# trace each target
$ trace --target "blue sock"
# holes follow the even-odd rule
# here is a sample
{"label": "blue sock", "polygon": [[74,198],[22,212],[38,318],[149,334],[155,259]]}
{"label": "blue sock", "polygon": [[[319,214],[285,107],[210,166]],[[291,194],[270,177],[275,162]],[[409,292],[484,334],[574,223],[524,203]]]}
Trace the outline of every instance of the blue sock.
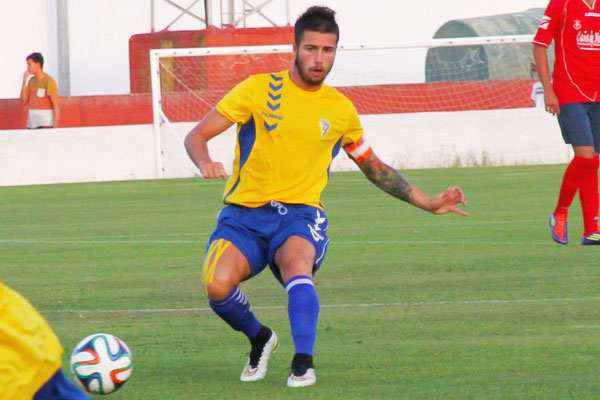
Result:
{"label": "blue sock", "polygon": [[238,287],[234,287],[226,298],[219,300],[215,300],[209,299],[209,303],[214,312],[218,315],[236,331],[242,331],[250,339],[258,335],[261,329],[261,325],[254,315],[249,302],[245,294]]}
{"label": "blue sock", "polygon": [[290,321],[291,331],[296,353],[304,353],[313,356],[316,337],[317,325],[319,310],[319,299],[312,280],[309,276],[296,276],[288,281],[285,287],[288,294],[288,312]]}

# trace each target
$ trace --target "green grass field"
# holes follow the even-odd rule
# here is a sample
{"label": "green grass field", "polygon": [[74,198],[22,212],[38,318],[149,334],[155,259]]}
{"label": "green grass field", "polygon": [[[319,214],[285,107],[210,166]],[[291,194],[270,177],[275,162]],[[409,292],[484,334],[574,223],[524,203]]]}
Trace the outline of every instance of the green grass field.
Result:
{"label": "green grass field", "polygon": [[133,351],[134,369],[131,380],[109,399],[306,399],[419,399],[600,399],[600,249],[580,246],[581,213],[577,198],[570,214],[571,244],[561,247],[551,242],[546,221],[554,206],[564,166],[534,166],[405,171],[407,179],[432,195],[454,184],[462,185],[468,198],[468,219],[455,215],[433,216],[381,193],[359,173],[334,173],[323,198],[330,222],[328,255],[315,281],[322,305],[315,361],[318,380],[316,387],[295,390],[284,387],[293,351],[287,318],[285,292],[267,271],[242,286],[262,322],[278,331],[281,349],[272,356],[268,376],[261,382],[241,384],[238,378],[250,347],[243,336],[230,330],[208,307],[201,283],[201,266],[205,242],[216,221],[223,183],[196,179],[37,186],[0,188],[0,279],[27,297],[47,318],[65,346],[65,367],[71,350],[78,341],[91,333],[106,332],[120,336]]}

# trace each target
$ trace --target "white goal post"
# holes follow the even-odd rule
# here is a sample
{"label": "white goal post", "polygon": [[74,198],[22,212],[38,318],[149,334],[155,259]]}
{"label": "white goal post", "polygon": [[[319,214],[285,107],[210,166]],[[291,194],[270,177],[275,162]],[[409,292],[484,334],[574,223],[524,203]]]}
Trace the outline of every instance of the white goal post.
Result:
{"label": "white goal post", "polygon": [[[292,51],[292,45],[268,45],[264,46],[231,47],[181,48],[155,49],[150,51],[150,64],[155,152],[156,178],[171,177],[187,174],[165,174],[165,138],[176,139],[179,147],[179,157],[186,157],[181,140],[173,126],[175,122],[198,122],[202,115],[197,113],[186,116],[178,115],[174,117],[165,109],[165,96],[169,97],[174,109],[176,102],[198,101],[208,108],[212,108],[223,94],[232,88],[231,77],[222,79],[228,83],[221,86],[213,70],[212,82],[203,82],[201,88],[196,84],[189,84],[187,80],[190,76],[200,80],[200,75],[211,68],[208,61],[197,61],[204,69],[198,69],[183,67],[184,59],[208,60],[212,57],[225,57],[234,56],[238,59],[248,57],[248,65],[253,62],[253,57],[260,55],[287,55],[289,61]],[[423,58],[428,49],[442,49],[451,47],[477,49],[483,46],[512,45],[518,44],[531,45],[534,35],[514,35],[506,36],[472,37],[441,39],[434,39],[420,42],[392,44],[339,45],[335,65],[327,83],[337,88],[350,86],[389,85],[412,83],[427,83],[422,73],[425,72]],[[382,72],[366,71],[367,66],[376,70],[393,69],[394,74],[413,68],[420,71],[415,78],[403,76],[398,78]],[[390,110],[372,111],[367,107],[363,113],[394,113],[394,107]],[[519,65],[519,73],[514,75],[524,79],[529,72]],[[507,67],[499,67],[498,79],[490,76],[488,80],[501,79]],[[238,82],[251,74],[236,72],[235,78]],[[225,77],[229,64],[225,63],[218,67]],[[270,65],[265,63],[263,72],[275,72],[282,69],[269,69]],[[457,81],[471,81],[470,75],[456,77]],[[358,77],[363,68],[367,77],[363,83]],[[427,72],[427,79],[444,80],[433,77],[437,74]],[[339,67],[345,57],[348,57],[348,70],[343,65]],[[342,69],[337,77],[333,77],[333,70]],[[232,68],[237,68],[238,62],[231,62]],[[482,64],[484,60],[477,58],[475,63]],[[412,49],[421,53],[405,53]],[[468,70],[472,65],[465,65]],[[263,62],[259,58],[257,63]]]}

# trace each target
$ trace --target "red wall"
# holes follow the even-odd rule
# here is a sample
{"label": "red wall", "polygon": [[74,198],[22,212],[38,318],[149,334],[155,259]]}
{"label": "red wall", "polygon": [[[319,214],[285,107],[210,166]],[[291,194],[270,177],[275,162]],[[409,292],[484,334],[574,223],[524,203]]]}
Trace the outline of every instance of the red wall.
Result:
{"label": "red wall", "polygon": [[536,80],[528,79],[513,80],[480,81],[462,82],[449,82],[410,84],[342,87],[338,90],[352,100],[359,114],[374,114],[449,111],[484,110],[533,107],[533,103],[530,97],[532,88]]}
{"label": "red wall", "polygon": [[[152,123],[151,94],[134,94],[132,95],[97,96],[65,97],[59,97],[59,103],[61,108],[60,127],[99,126],[105,126],[139,124],[147,124]],[[27,112],[27,107],[23,105],[19,98],[0,100],[0,129],[22,129],[26,128]]]}
{"label": "red wall", "polygon": [[[346,87],[338,89],[352,100],[360,114],[378,114],[441,111],[453,111],[499,109],[533,107],[530,97],[532,84],[536,81],[529,79],[516,80],[434,83]],[[151,95],[146,93],[127,95],[70,97],[60,97],[62,127],[122,125],[152,123]],[[177,114],[176,107],[170,108],[170,104],[184,101],[193,108],[194,120],[200,120],[225,93],[224,91],[213,91],[209,90],[204,92],[203,97],[208,104],[200,102],[193,102],[189,93],[181,92],[170,93],[164,98],[165,112],[173,122],[185,120],[182,116]],[[0,129],[25,129],[27,112],[19,99],[0,100]]]}
{"label": "red wall", "polygon": [[0,99],[0,129],[22,129],[26,127],[27,111],[20,99]]}

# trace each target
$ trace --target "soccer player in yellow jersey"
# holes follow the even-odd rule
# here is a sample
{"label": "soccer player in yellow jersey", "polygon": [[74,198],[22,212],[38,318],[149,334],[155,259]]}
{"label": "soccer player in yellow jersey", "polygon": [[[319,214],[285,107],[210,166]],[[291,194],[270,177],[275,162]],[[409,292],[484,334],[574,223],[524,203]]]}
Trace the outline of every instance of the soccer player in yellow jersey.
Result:
{"label": "soccer player in yellow jersey", "polygon": [[61,368],[63,349],[58,339],[46,321],[33,307],[29,302],[18,293],[5,285],[0,280],[0,400],[88,400],[87,396],[70,381],[63,373]]}
{"label": "soccer player in yellow jersey", "polygon": [[334,62],[339,34],[334,11],[325,7],[310,7],[295,23],[294,64],[289,71],[251,76],[228,93],[186,137],[185,144],[189,156],[199,168],[204,178],[228,178],[223,165],[209,157],[207,141],[237,123],[237,144],[232,176],[228,179],[224,193],[225,208],[219,214],[217,227],[209,238],[203,273],[203,279],[211,308],[234,329],[242,332],[249,338],[252,347],[248,361],[241,375],[241,381],[255,381],[264,378],[270,353],[277,347],[278,339],[274,331],[259,323],[238,284],[262,271],[268,265],[288,293],[288,312],[295,352],[287,385],[291,387],[309,386],[316,383],[313,355],[319,309],[319,300],[313,284],[313,275],[321,265],[327,249],[327,219],[320,201],[320,196],[327,183],[330,164],[342,146],[370,181],[386,192],[413,205],[436,214],[451,212],[467,216],[457,205],[466,205],[465,197],[460,187],[453,187],[431,198],[406,181],[397,171],[380,161],[365,140],[356,110],[349,99],[323,83]]}

